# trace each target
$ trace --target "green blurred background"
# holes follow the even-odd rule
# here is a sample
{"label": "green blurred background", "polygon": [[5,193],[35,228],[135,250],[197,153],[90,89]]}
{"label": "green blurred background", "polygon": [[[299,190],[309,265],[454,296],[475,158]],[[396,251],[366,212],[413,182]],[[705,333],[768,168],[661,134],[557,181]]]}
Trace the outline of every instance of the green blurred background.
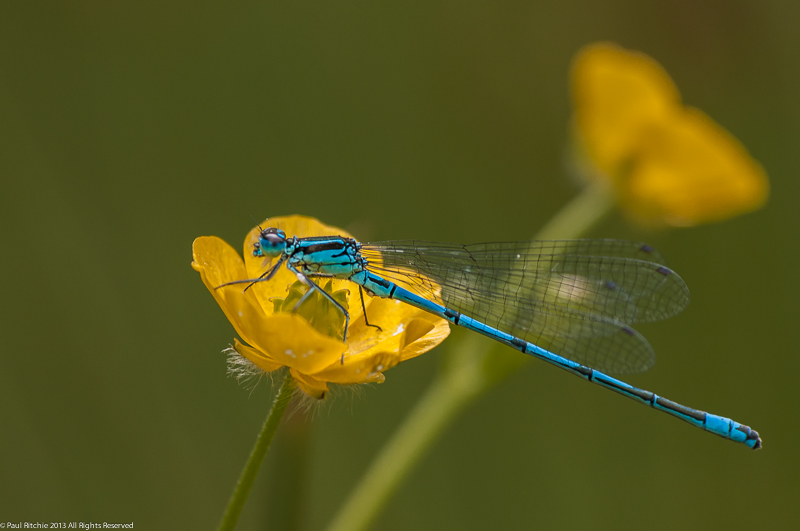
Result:
{"label": "green blurred background", "polygon": [[[298,212],[350,230],[362,240],[409,238],[466,242],[528,238],[577,192],[563,166],[569,119],[568,66],[577,48],[597,40],[611,40],[654,56],[671,73],[688,104],[700,107],[736,135],[768,170],[773,192],[765,209],[721,224],[651,233],[613,216],[591,235],[645,240],[661,249],[691,287],[693,299],[688,311],[667,322],[642,328],[660,356],[655,369],[627,380],[675,400],[744,422],[763,434],[764,450],[754,453],[597,388],[542,363],[530,363],[463,413],[409,476],[376,524],[376,529],[717,529],[785,528],[798,519],[798,295],[800,87],[800,6],[788,1],[617,1],[605,2],[451,2],[238,4],[137,2],[128,6],[103,2],[4,2],[0,8],[0,219],[5,250],[0,265],[4,300],[0,331],[0,521],[133,521],[138,529],[214,529],[273,398],[268,383],[249,390],[226,377],[225,349],[235,333],[190,265],[193,238],[218,234],[238,248],[253,219]],[[303,486],[301,529],[323,530],[374,456],[427,387],[442,360],[442,348],[388,371],[385,384],[341,395],[313,412]],[[239,529],[279,529],[288,479],[273,480],[292,452],[286,429],[279,434],[242,516]]]}

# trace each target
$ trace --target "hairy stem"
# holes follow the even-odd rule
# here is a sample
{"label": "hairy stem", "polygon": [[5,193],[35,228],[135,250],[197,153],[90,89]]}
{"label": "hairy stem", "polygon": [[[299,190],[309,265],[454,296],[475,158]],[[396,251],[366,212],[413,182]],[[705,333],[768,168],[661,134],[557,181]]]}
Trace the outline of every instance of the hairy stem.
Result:
{"label": "hairy stem", "polygon": [[246,500],[249,494],[258,472],[296,387],[296,383],[288,371],[260,433],[253,449],[240,477],[234,492],[229,502],[220,524],[219,531],[230,531],[235,528]]}

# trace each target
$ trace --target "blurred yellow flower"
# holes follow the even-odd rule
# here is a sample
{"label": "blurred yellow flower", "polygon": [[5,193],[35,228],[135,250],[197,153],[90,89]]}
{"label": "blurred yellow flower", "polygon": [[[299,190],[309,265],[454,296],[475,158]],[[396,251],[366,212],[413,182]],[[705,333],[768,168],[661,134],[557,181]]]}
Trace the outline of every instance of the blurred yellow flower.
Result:
{"label": "blurred yellow flower", "polygon": [[[394,300],[366,297],[365,301],[370,323],[380,325],[382,330],[366,326],[357,287],[345,280],[326,281],[322,286],[350,311],[351,322],[346,343],[341,340],[343,317],[324,297],[309,297],[295,314],[291,312],[295,303],[307,288],[299,284],[296,277],[284,267],[269,281],[257,283],[245,292],[242,284],[214,289],[227,282],[259,277],[265,270],[263,258],[253,256],[254,243],[258,242],[259,228],[253,228],[244,241],[244,260],[226,243],[218,237],[199,237],[194,241],[192,267],[200,273],[202,279],[243,341],[234,340],[235,351],[267,373],[286,365],[302,390],[311,396],[322,399],[328,390],[327,383],[350,384],[384,381],[383,371],[429,350],[443,341],[449,335],[449,326],[445,320]],[[269,218],[265,226],[283,229],[287,235],[302,237],[337,235],[351,237],[339,228],[327,226],[312,218],[300,216]]]}
{"label": "blurred yellow flower", "polygon": [[768,182],[765,172],[738,140],[701,111],[682,105],[678,90],[665,70],[653,59],[641,53],[626,50],[610,43],[596,43],[583,48],[575,58],[572,70],[572,85],[574,108],[574,135],[578,150],[592,167],[585,173],[591,178],[612,184],[623,208],[638,219],[651,224],[686,226],[726,219],[761,207],[768,196]]}

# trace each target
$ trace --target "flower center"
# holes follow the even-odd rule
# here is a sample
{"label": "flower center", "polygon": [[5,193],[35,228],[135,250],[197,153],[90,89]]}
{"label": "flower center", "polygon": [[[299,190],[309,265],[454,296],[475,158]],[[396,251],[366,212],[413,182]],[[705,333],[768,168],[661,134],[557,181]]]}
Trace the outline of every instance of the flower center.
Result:
{"label": "flower center", "polygon": [[[341,310],[337,307],[318,291],[314,288],[309,294],[310,287],[299,281],[295,281],[289,288],[289,292],[285,298],[273,298],[274,312],[296,313],[306,319],[313,328],[325,335],[339,339],[343,339],[345,317]],[[349,309],[348,302],[349,290],[345,289],[334,291],[332,280],[328,280],[327,284],[320,287],[347,311]]]}

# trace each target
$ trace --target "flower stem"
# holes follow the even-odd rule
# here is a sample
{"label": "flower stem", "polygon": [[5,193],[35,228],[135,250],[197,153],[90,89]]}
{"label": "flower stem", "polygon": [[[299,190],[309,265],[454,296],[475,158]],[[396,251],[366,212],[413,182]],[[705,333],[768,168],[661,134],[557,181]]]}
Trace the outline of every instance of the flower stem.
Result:
{"label": "flower stem", "polygon": [[543,227],[537,233],[534,238],[539,240],[556,239],[569,239],[580,238],[607,215],[612,209],[615,204],[615,199],[613,190],[607,183],[597,182],[587,186],[584,190],[565,206]]}
{"label": "flower stem", "polygon": [[287,372],[281,387],[277,395],[259,436],[239,479],[235,490],[229,502],[219,527],[219,531],[230,531],[234,529],[261,465],[295,389],[296,383],[292,376]]}
{"label": "flower stem", "polygon": [[[368,529],[398,486],[437,438],[462,410],[481,394],[521,365],[517,356],[511,361],[503,360],[491,367],[490,350],[495,343],[473,334],[465,334],[462,340],[453,347],[446,366],[438,375],[425,394],[372,463],[330,525],[327,531],[363,531]],[[614,207],[615,199],[609,188],[599,184],[587,187],[569,203],[536,235],[535,239],[564,239],[581,237],[604,217]]]}
{"label": "flower stem", "polygon": [[296,531],[301,530],[305,514],[303,500],[306,490],[307,468],[309,460],[308,455],[310,448],[310,431],[311,423],[308,410],[301,407],[285,417],[280,427],[281,436],[275,440],[270,450],[274,466],[272,468],[269,488],[264,490],[260,499],[254,503],[261,503],[263,513],[268,516],[269,528],[287,531]]}

